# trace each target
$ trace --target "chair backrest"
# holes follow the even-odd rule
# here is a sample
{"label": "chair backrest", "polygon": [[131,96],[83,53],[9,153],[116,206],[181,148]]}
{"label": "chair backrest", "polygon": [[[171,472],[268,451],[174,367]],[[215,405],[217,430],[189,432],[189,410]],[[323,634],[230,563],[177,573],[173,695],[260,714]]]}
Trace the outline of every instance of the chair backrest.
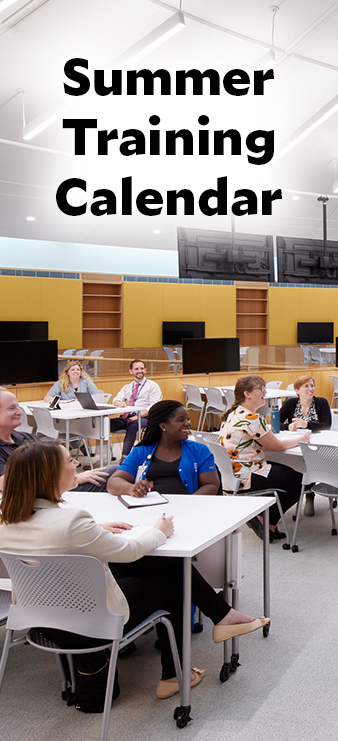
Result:
{"label": "chair backrest", "polygon": [[236,479],[234,475],[231,461],[227,450],[221,445],[214,442],[206,442],[207,445],[214,457],[215,462],[221,473],[223,489],[227,489],[236,494],[239,488],[240,483],[239,479]]}
{"label": "chair backrest", "polygon": [[222,390],[223,396],[226,400],[226,404],[227,408],[231,407],[234,402],[234,398],[235,398],[233,389],[231,390],[223,388]]}
{"label": "chair backrest", "polygon": [[75,352],[76,348],[72,349],[69,349],[64,351],[62,355],[65,356],[72,356]]}
{"label": "chair backrest", "polygon": [[37,435],[41,435],[49,438],[55,440],[59,437],[59,432],[55,428],[53,423],[53,419],[49,410],[44,408],[36,407],[31,407],[32,415],[33,415],[37,425],[36,432]]}
{"label": "chair backrest", "polygon": [[168,360],[173,361],[177,361],[177,357],[172,347],[163,346],[163,348],[167,354],[168,358]]}
{"label": "chair backrest", "polygon": [[80,356],[85,356],[88,352],[90,350],[86,349],[82,349],[75,352],[75,356],[73,357]]}
{"label": "chair backrest", "polygon": [[209,442],[213,442],[217,444],[218,438],[219,440],[220,435],[219,431],[214,431],[216,432],[195,432],[193,433],[194,439],[196,442],[200,442],[208,446],[209,448]]}
{"label": "chair backrest", "polygon": [[311,345],[309,348],[310,355],[311,359],[320,364],[322,362],[321,359],[319,348]]}
{"label": "chair backrest", "polygon": [[279,389],[282,384],[282,381],[271,381],[267,383],[266,384],[266,388],[277,389]]}
{"label": "chair backrest", "polygon": [[294,391],[294,385],[295,384],[291,383],[287,386],[286,390],[289,391]]}
{"label": "chair backrest", "polygon": [[27,416],[25,408],[19,404],[19,407],[22,413],[20,429],[21,432],[32,433],[34,428],[28,425]]}
{"label": "chair backrest", "polygon": [[303,479],[303,484],[315,482],[325,483],[337,487],[338,481],[338,448],[330,445],[318,445],[311,443],[300,443],[306,469]]}
{"label": "chair backrest", "polygon": [[329,377],[332,382],[334,387],[334,391],[338,391],[338,376],[329,376]]}
{"label": "chair backrest", "polygon": [[182,348],[181,346],[177,346],[176,345],[175,350],[180,361],[182,361]]}
{"label": "chair backrest", "polygon": [[103,354],[104,350],[102,349],[98,350],[95,350],[91,352],[89,357],[101,357]]}
{"label": "chair backrest", "polygon": [[304,356],[304,364],[310,364],[311,359],[310,350],[310,346],[301,344],[300,346],[303,352]]}
{"label": "chair backrest", "polygon": [[336,414],[334,411],[334,410],[331,409],[331,430],[338,431],[338,409]]}
{"label": "chair backrest", "polygon": [[11,578],[16,596],[16,604],[10,607],[7,628],[17,630],[39,627],[46,627],[69,631],[86,636],[112,640],[122,638],[125,615],[118,614],[114,615],[108,611],[106,601],[106,581],[102,563],[94,557],[81,555],[54,555],[16,554],[0,552],[0,556],[3,560]]}
{"label": "chair backrest", "polygon": [[207,399],[205,411],[208,413],[208,408],[212,408],[217,409],[221,413],[225,411],[226,405],[223,400],[222,393],[220,389],[216,387],[203,387],[203,389]]}
{"label": "chair backrest", "polygon": [[186,406],[188,409],[190,405],[196,406],[200,409],[204,407],[204,403],[201,397],[201,393],[198,387],[194,385],[188,384],[186,386]]}
{"label": "chair backrest", "polygon": [[10,608],[12,601],[12,595],[11,591],[0,589],[0,625],[3,625],[7,620]]}
{"label": "chair backrest", "polygon": [[111,398],[112,394],[103,392],[103,390],[98,390],[98,393],[92,395],[92,397],[96,403],[108,403],[108,400]]}

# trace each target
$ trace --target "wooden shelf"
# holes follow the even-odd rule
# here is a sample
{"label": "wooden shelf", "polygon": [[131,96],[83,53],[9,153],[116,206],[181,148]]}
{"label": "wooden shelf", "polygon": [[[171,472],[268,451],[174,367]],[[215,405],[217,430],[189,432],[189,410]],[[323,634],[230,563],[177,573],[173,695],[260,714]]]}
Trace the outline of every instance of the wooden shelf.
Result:
{"label": "wooden shelf", "polygon": [[[118,276],[111,276],[111,280],[107,275],[84,274],[82,277],[83,285],[83,346],[91,348],[122,347],[122,277]],[[115,326],[109,326],[112,322]]]}
{"label": "wooden shelf", "polygon": [[255,282],[252,286],[246,282],[236,282],[236,333],[242,346],[260,344],[264,345],[268,344],[268,284]]}

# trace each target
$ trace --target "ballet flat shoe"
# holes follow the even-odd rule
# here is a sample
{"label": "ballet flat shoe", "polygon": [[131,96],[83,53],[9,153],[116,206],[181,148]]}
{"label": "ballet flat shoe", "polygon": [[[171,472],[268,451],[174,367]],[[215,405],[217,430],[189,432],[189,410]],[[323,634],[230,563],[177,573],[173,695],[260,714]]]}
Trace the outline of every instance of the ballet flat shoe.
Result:
{"label": "ballet flat shoe", "polygon": [[228,625],[220,625],[214,626],[213,631],[213,641],[216,643],[224,641],[234,637],[250,633],[258,629],[263,627],[270,622],[270,618],[261,617],[254,620],[254,621],[247,623]]}
{"label": "ballet flat shoe", "polygon": [[273,541],[286,538],[286,533],[278,530],[278,527],[276,527],[276,529],[270,531],[270,542],[274,542]]}
{"label": "ballet flat shoe", "polygon": [[[177,682],[170,682],[161,680],[158,685],[156,690],[156,694],[159,699],[165,699],[170,697],[179,692],[179,686]],[[199,669],[194,667],[191,671],[195,674],[195,678],[191,682],[191,687],[193,687],[200,683],[203,678],[205,673],[205,669]]]}

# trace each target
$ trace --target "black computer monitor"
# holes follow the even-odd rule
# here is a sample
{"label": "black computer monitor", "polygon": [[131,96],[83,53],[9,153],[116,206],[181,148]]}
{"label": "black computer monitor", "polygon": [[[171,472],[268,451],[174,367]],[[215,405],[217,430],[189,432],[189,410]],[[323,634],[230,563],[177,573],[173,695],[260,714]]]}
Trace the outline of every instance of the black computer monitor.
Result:
{"label": "black computer monitor", "polygon": [[239,338],[209,338],[207,339],[182,339],[182,348],[183,374],[227,372],[236,372],[240,370]]}
{"label": "black computer monitor", "polygon": [[0,341],[36,340],[48,340],[48,321],[0,321]]}
{"label": "black computer monitor", "polygon": [[195,321],[187,322],[189,321],[162,321],[162,345],[181,345],[184,338],[205,338],[205,322]]}
{"label": "black computer monitor", "polygon": [[324,344],[333,343],[334,333],[334,322],[297,322],[297,344]]}
{"label": "black computer monitor", "polygon": [[4,341],[0,342],[0,384],[10,385],[11,384],[32,383],[55,382],[58,378],[58,344],[56,340],[47,341],[39,340],[34,341]]}

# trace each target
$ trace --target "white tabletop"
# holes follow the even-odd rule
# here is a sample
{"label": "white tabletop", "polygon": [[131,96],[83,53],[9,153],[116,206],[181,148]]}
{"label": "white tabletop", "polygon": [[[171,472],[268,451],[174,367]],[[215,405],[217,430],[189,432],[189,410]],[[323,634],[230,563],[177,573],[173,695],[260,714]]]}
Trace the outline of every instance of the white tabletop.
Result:
{"label": "white tabletop", "polygon": [[[265,400],[278,399],[293,397],[296,397],[297,395],[295,391],[290,389],[289,390],[285,389],[266,388]],[[229,386],[217,387],[221,390],[223,389],[225,390],[234,391],[235,387],[234,385],[227,385]]]}
{"label": "white tabletop", "polygon": [[[295,470],[304,473],[305,469],[305,466],[300,446],[298,445],[293,448],[282,451],[265,451],[265,457],[270,462],[275,462],[289,466]],[[316,433],[312,433],[310,437],[310,444],[321,445],[332,445],[338,447],[338,431],[332,430],[327,430]],[[282,431],[276,436],[280,439],[292,439],[300,435],[302,431],[300,429],[298,432]]]}
{"label": "white tabletop", "polygon": [[155,549],[152,553],[158,556],[192,557],[201,551],[232,532],[250,519],[269,507],[276,501],[273,497],[256,497],[230,496],[226,497],[181,495],[168,495],[169,503],[164,506],[158,506],[128,509],[114,496],[108,493],[69,492],[64,495],[64,499],[68,506],[84,509],[91,513],[97,522],[114,521],[120,521],[152,527],[161,514],[165,511],[167,515],[174,514],[175,532],[161,547]]}
{"label": "white tabletop", "polygon": [[37,407],[48,409],[55,419],[67,420],[92,417],[106,416],[125,413],[142,411],[144,407],[131,406],[123,407],[119,407],[112,405],[104,404],[104,408],[100,408],[100,403],[97,409],[84,409],[81,405],[78,400],[68,401],[59,401],[61,408],[60,410],[53,409],[49,409],[49,402],[45,402],[41,400],[36,401],[20,402],[21,406],[28,410]]}

